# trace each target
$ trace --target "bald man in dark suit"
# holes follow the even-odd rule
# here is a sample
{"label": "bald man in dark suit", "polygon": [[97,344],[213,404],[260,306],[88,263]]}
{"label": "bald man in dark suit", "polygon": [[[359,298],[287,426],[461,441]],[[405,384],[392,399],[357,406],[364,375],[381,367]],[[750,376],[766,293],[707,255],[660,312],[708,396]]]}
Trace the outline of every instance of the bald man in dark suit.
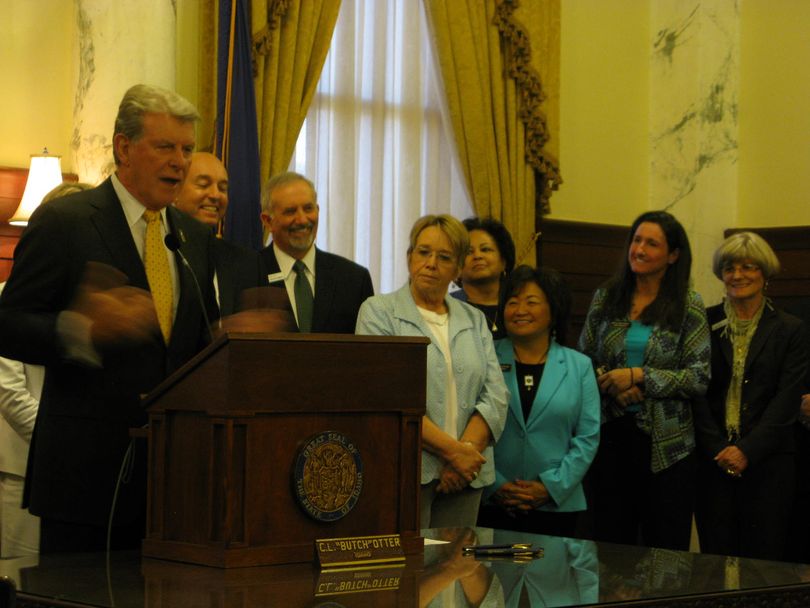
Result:
{"label": "bald man in dark suit", "polygon": [[[194,107],[179,95],[156,87],[137,85],[128,90],[119,107],[113,142],[117,173],[96,188],[53,201],[36,210],[17,247],[13,270],[0,301],[0,355],[46,367],[44,385],[27,468],[25,498],[31,512],[42,518],[41,553],[103,549],[115,489],[120,477],[120,490],[113,522],[112,547],[138,548],[144,531],[146,490],[145,444],[130,441],[130,428],[143,426],[148,418],[139,399],[200,350],[210,338],[207,323],[188,270],[181,265],[176,254],[156,247],[167,233],[174,233],[200,285],[209,317],[217,314],[212,288],[211,233],[207,228],[170,206],[183,183],[195,142],[194,123],[198,116]],[[144,259],[149,257],[166,271],[158,279]],[[130,465],[121,466],[127,454]]]}
{"label": "bald man in dark suit", "polygon": [[[225,216],[229,202],[228,193],[228,173],[223,163],[211,152],[194,152],[188,174],[175,204],[177,208],[195,218],[215,231]],[[266,277],[257,251],[239,246],[224,239],[216,238],[214,242],[215,286],[220,313],[224,317],[244,309],[243,294],[248,289],[267,285]]]}

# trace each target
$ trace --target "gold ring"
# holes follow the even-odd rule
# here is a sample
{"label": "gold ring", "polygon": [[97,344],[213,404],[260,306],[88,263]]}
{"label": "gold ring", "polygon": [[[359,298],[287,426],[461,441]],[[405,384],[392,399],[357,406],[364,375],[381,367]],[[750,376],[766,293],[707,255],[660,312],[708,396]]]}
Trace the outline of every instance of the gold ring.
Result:
{"label": "gold ring", "polygon": [[727,468],[726,471],[726,473],[733,476],[735,473],[735,471],[731,468]]}
{"label": "gold ring", "polygon": [[472,475],[473,480],[476,480],[478,477],[478,473],[476,472],[475,471]]}

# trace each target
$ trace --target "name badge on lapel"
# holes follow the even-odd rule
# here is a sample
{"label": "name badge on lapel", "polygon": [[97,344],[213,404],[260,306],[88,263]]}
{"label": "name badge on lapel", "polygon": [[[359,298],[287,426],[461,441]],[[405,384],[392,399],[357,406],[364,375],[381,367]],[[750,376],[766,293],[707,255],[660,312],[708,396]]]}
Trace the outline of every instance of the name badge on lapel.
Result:
{"label": "name badge on lapel", "polygon": [[282,272],[276,272],[278,273],[268,274],[267,277],[268,283],[270,283],[279,282],[284,280],[284,273]]}

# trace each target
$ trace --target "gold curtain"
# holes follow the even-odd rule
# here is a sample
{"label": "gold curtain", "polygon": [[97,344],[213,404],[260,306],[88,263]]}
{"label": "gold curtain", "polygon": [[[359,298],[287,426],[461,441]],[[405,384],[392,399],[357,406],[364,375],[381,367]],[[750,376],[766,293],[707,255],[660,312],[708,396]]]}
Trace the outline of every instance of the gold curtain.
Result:
{"label": "gold curtain", "polygon": [[[543,205],[550,191],[560,181],[556,161],[544,148],[549,136],[546,120],[539,107],[543,97],[537,72],[533,65],[526,31],[515,18],[516,1],[505,0],[424,0],[430,31],[445,89],[457,149],[476,214],[501,220],[511,232],[518,249],[519,262],[533,264],[535,260],[534,236],[536,214],[548,211]],[[559,0],[540,0],[522,8],[522,19],[539,19],[539,15],[547,5],[558,5]],[[544,180],[535,186],[535,169]]]}
{"label": "gold curtain", "polygon": [[263,181],[275,174],[286,170],[293,155],[298,135],[315,91],[330,44],[340,6],[340,0],[253,0],[252,21],[255,67],[255,84],[260,150],[261,177]]}

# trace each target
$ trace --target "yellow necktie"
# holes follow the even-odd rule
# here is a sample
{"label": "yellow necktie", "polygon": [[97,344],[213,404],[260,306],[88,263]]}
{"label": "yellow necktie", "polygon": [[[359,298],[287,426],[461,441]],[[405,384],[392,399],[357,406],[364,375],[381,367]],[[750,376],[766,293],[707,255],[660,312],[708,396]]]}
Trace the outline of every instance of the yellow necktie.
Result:
{"label": "yellow necktie", "polygon": [[166,343],[168,343],[171,332],[173,312],[173,284],[166,249],[164,245],[160,223],[160,212],[149,210],[145,210],[143,216],[147,224],[144,251],[144,263],[148,281],[154,302],[160,327]]}

